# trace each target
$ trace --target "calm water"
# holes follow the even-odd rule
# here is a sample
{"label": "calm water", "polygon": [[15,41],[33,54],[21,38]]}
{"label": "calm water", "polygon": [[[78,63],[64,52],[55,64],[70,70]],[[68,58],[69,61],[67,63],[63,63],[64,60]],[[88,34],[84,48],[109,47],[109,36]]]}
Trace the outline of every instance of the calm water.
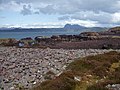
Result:
{"label": "calm water", "polygon": [[47,30],[43,31],[45,30],[41,31],[42,30],[38,31],[40,30],[36,31],[0,31],[0,38],[14,38],[18,40],[22,38],[29,37],[35,38],[37,36],[46,36],[59,35],[66,34],[67,35],[71,34],[69,35],[73,34],[71,35],[75,34],[79,34],[81,32],[79,31],[72,31],[58,30],[54,31],[56,30],[51,31],[53,30]]}

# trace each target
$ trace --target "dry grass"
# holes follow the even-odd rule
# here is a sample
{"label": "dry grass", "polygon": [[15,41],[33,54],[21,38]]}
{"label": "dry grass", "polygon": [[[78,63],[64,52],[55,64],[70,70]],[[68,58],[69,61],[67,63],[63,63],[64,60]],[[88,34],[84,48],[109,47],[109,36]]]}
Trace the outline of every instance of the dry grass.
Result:
{"label": "dry grass", "polygon": [[[104,87],[108,84],[116,83],[120,83],[120,53],[116,52],[109,52],[109,53],[93,56],[89,56],[84,58],[80,58],[71,63],[67,68],[66,72],[62,73],[59,77],[56,77],[56,78],[52,80],[46,81],[42,83],[36,87],[35,87],[31,90],[108,90],[108,89]],[[76,76],[80,76],[81,77],[81,81],[79,82],[74,80],[75,75]]]}

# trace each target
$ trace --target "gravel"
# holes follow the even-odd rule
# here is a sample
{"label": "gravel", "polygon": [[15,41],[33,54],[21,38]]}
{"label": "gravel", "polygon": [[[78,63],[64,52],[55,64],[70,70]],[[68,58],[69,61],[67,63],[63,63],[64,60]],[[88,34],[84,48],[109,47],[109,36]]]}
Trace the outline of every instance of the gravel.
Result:
{"label": "gravel", "polygon": [[[35,85],[46,80],[45,78],[46,74],[46,73],[50,71],[54,73],[56,75],[53,77],[60,75],[65,69],[68,64],[75,60],[75,58],[83,57],[87,56],[92,55],[102,54],[106,52],[112,51],[114,50],[108,50],[90,49],[79,49],[75,50],[55,49],[48,49],[50,48],[45,49],[41,49],[37,48],[38,49],[29,48],[25,48],[7,47],[0,47],[0,90],[18,90],[22,88],[26,88],[27,89],[31,88]],[[120,50],[115,50],[118,51],[120,52]]]}

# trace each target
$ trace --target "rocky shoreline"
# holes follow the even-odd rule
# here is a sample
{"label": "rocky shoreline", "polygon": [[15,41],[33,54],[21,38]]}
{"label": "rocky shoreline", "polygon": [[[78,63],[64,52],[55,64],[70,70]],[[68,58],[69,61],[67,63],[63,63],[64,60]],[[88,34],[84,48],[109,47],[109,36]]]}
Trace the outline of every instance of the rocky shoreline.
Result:
{"label": "rocky shoreline", "polygon": [[117,27],[113,28],[108,29],[110,30],[99,32],[83,32],[79,34],[79,33],[76,35],[63,35],[65,34],[60,35],[44,36],[37,36],[34,38],[30,37],[22,38],[19,40],[17,40],[13,38],[0,39],[0,46],[7,46],[9,47],[14,46],[24,48],[37,48],[46,49],[44,48],[59,49],[61,48],[66,49],[90,49],[88,48],[93,49],[120,49],[120,27]]}
{"label": "rocky shoreline", "polygon": [[[54,75],[50,77],[53,78],[54,78],[64,71],[66,66],[73,61],[74,61],[75,58],[83,57],[87,56],[92,55],[102,54],[110,51],[114,51],[112,49],[108,50],[92,49],[79,49],[75,50],[73,49],[69,50],[63,49],[54,49],[46,48],[48,49],[30,48],[25,48],[7,47],[0,47],[0,90],[19,90],[20,88],[24,88],[29,89],[33,87],[35,85],[46,80],[47,79],[46,76],[48,73],[48,72],[52,72],[53,74]],[[120,49],[115,51],[119,51],[120,53]]]}

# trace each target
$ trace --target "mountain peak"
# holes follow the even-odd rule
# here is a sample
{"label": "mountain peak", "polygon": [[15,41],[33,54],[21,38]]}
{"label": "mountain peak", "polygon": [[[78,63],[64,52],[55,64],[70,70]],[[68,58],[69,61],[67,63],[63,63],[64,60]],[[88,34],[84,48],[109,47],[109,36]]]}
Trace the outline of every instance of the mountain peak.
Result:
{"label": "mountain peak", "polygon": [[72,24],[66,24],[64,27],[64,29],[85,29],[86,27],[76,24],[70,25]]}

